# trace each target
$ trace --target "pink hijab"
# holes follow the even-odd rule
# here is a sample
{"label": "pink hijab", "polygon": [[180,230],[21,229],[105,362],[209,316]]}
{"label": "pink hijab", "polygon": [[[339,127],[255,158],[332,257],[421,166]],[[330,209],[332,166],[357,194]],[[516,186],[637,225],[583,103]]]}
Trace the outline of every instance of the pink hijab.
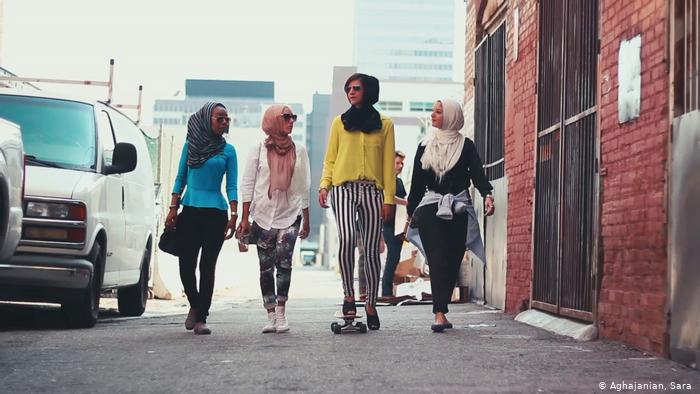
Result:
{"label": "pink hijab", "polygon": [[265,112],[262,121],[262,129],[267,134],[264,144],[267,149],[267,158],[270,171],[270,184],[268,190],[268,197],[271,198],[272,192],[276,190],[287,191],[290,185],[294,170],[296,159],[296,151],[295,146],[290,134],[283,131],[285,122],[282,116],[284,109],[289,107],[285,105],[276,104],[269,107]]}

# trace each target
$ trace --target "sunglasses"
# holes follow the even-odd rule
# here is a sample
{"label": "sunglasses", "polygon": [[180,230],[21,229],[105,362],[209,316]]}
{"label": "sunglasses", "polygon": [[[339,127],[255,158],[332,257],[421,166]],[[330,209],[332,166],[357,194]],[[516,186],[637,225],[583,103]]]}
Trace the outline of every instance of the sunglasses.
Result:
{"label": "sunglasses", "polygon": [[280,116],[286,121],[291,121],[289,120],[296,121],[298,116],[295,114],[291,114],[285,113]]}
{"label": "sunglasses", "polygon": [[362,90],[362,86],[360,85],[353,85],[345,87],[345,92],[348,93],[352,90],[356,92],[358,92]]}
{"label": "sunglasses", "polygon": [[219,122],[229,122],[230,124],[231,119],[230,117],[224,116],[216,116],[211,118],[214,119]]}

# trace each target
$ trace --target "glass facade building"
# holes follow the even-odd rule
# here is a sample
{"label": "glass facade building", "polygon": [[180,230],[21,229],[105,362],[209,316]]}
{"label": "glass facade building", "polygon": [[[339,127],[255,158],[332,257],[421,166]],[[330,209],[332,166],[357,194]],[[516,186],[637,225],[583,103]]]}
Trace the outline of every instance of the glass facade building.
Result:
{"label": "glass facade building", "polygon": [[454,72],[454,16],[455,8],[453,0],[356,0],[355,17],[355,46],[354,50],[355,62],[359,71],[373,75],[382,80],[425,81],[452,81]]}

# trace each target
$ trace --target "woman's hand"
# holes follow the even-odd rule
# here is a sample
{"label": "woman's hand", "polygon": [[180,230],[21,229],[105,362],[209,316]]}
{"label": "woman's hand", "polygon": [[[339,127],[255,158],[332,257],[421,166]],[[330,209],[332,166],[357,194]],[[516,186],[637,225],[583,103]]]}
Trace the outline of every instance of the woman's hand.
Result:
{"label": "woman's hand", "polygon": [[492,195],[487,195],[484,202],[485,210],[485,216],[492,216],[495,211],[495,207],[494,200]]}
{"label": "woman's hand", "polygon": [[318,199],[319,203],[322,208],[330,208],[327,204],[328,189],[324,188],[319,189],[319,194]]}
{"label": "woman's hand", "polygon": [[174,230],[176,226],[177,222],[177,208],[170,208],[170,209],[166,218],[165,223],[165,228],[170,231]]}
{"label": "woman's hand", "polygon": [[228,222],[226,227],[225,234],[225,240],[227,240],[233,237],[235,233],[237,219],[237,215],[233,215]]}
{"label": "woman's hand", "polygon": [[246,219],[242,219],[239,224],[236,230],[236,238],[240,239],[242,235],[248,233],[250,230],[250,226],[251,228],[250,222]]}
{"label": "woman's hand", "polygon": [[310,231],[310,227],[308,221],[306,221],[306,220],[302,222],[302,227],[298,235],[300,239],[306,239],[308,236]]}
{"label": "woman's hand", "polygon": [[394,212],[395,206],[391,204],[384,204],[382,208],[381,217],[383,222],[386,222],[390,220],[394,217]]}

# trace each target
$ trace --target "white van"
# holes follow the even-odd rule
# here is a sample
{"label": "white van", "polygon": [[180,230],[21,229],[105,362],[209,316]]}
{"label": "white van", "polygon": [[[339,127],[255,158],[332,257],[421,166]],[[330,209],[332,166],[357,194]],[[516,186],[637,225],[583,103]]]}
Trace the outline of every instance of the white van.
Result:
{"label": "white van", "polygon": [[20,125],[26,158],[24,213],[21,239],[14,255],[8,260],[0,263],[0,299],[18,301],[60,302],[70,327],[93,327],[97,320],[101,290],[118,289],[119,312],[124,315],[137,316],[144,312],[148,295],[148,283],[154,239],[155,217],[154,186],[151,162],[143,133],[128,117],[105,103],[71,99],[65,96],[19,90],[0,90],[0,117]]}

